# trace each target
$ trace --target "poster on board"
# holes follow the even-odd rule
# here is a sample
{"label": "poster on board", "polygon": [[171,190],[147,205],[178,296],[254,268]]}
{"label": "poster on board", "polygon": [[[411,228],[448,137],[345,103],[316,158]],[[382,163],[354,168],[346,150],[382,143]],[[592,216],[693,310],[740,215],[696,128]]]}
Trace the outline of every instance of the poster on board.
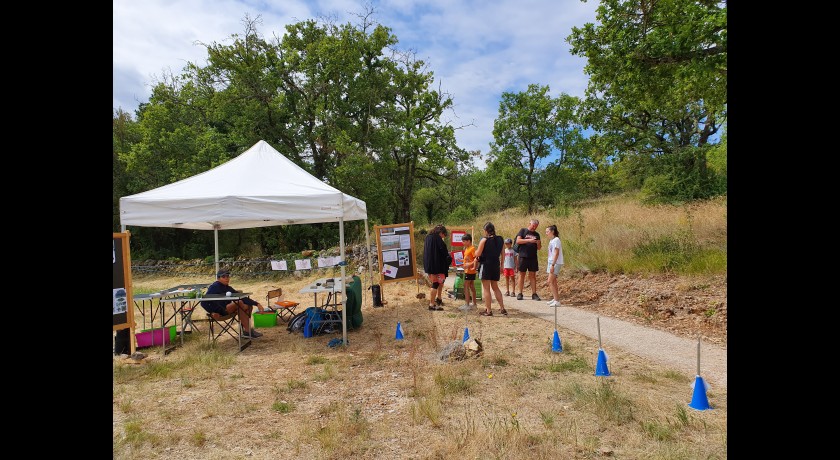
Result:
{"label": "poster on board", "polygon": [[413,235],[414,235],[413,222],[408,223],[378,226],[373,226],[376,238],[377,253],[383,283],[416,278],[417,270],[416,254]]}
{"label": "poster on board", "polygon": [[129,328],[133,336],[134,331],[133,304],[131,286],[131,277],[129,243],[129,235],[127,231],[120,233],[113,233],[112,259],[113,269],[112,306],[113,331]]}
{"label": "poster on board", "polygon": [[476,236],[474,232],[474,227],[449,227],[449,239],[450,253],[453,258],[451,265],[453,267],[459,267],[463,266],[463,236],[469,233],[472,239],[472,246],[477,246],[481,238]]}
{"label": "poster on board", "polygon": [[462,238],[466,233],[465,231],[457,230],[450,230],[451,242],[451,246],[456,247],[463,246]]}

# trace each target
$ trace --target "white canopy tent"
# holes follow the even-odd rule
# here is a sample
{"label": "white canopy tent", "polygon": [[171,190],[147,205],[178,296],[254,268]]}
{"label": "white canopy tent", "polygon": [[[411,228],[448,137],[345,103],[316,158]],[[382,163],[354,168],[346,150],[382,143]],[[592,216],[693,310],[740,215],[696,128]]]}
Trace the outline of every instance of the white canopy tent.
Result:
{"label": "white canopy tent", "polygon": [[[365,220],[366,245],[370,246],[365,202],[346,194],[319,180],[285,157],[264,141],[260,141],[235,158],[203,173],[141,193],[120,198],[120,220],[123,232],[127,226],[165,227],[214,231],[216,272],[219,268],[218,230],[329,222],[339,221],[340,257],[345,263],[344,220]],[[347,343],[346,312],[346,295],[342,294],[343,311],[342,316],[343,343]],[[346,277],[346,263],[340,265],[342,280]],[[373,264],[368,255],[368,269]]]}

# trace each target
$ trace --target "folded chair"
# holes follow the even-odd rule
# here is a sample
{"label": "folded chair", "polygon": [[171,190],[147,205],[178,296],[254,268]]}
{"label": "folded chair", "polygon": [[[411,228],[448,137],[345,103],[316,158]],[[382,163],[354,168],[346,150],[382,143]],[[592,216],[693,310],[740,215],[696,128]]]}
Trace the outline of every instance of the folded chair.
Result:
{"label": "folded chair", "polygon": [[[282,287],[269,291],[266,297],[266,307],[270,310],[278,312],[278,318],[287,323],[296,314],[295,310],[299,306],[298,302],[283,300],[279,300],[283,294]],[[273,302],[272,299],[279,299]]]}
{"label": "folded chair", "polygon": [[[198,327],[192,317],[194,311],[196,306],[190,304],[186,304],[179,310],[181,318],[182,325],[181,326],[181,332],[183,336],[183,333],[195,331],[200,332]],[[190,330],[188,332],[186,329],[187,324],[190,326]],[[200,321],[197,317],[196,321]]]}

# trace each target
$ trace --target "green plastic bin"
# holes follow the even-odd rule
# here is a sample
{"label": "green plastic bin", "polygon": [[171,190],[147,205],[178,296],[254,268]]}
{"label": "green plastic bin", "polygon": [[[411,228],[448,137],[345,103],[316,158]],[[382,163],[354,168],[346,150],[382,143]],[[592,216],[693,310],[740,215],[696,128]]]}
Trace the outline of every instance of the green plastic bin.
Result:
{"label": "green plastic bin", "polygon": [[254,327],[273,327],[277,325],[277,313],[274,311],[270,312],[254,312],[253,317]]}
{"label": "green plastic bin", "polygon": [[[455,294],[457,299],[463,299],[465,298],[463,290],[464,286],[463,274],[457,275],[455,280],[454,287]],[[482,299],[482,284],[480,279],[473,280],[475,284],[476,298],[478,299]]]}

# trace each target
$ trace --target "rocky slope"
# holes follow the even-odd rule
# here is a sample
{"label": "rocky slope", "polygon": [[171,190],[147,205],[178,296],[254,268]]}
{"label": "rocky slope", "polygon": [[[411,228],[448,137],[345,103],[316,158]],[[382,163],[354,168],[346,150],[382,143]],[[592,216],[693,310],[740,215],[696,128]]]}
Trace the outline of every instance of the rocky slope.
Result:
{"label": "rocky slope", "polygon": [[[561,275],[559,282],[561,300],[568,305],[673,333],[684,337],[695,338],[699,335],[713,343],[725,347],[727,340],[727,281],[725,275],[705,276],[647,275],[614,275],[599,273],[584,272]],[[538,277],[539,294],[546,298],[549,291],[545,285],[545,273]],[[525,294],[529,293],[531,289],[525,288]]]}

